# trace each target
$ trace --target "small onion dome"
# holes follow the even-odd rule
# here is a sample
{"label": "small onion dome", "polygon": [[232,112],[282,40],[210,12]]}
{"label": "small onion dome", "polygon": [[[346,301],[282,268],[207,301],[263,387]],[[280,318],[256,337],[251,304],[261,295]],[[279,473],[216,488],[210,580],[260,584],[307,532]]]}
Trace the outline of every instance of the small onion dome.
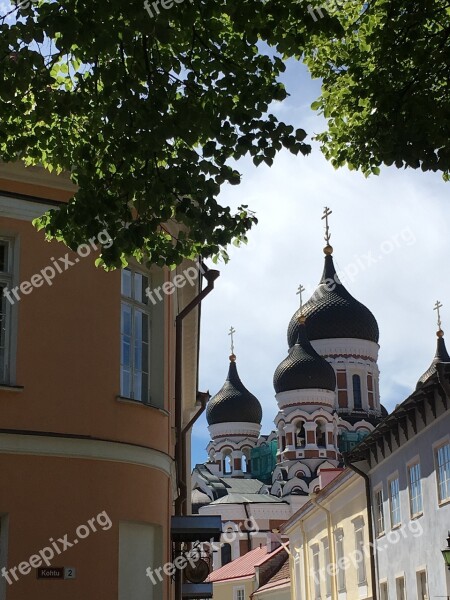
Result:
{"label": "small onion dome", "polygon": [[417,384],[416,389],[426,382],[437,370],[435,366],[439,363],[450,363],[450,357],[446,349],[444,338],[444,332],[440,329],[437,333],[437,347],[435,356],[429,368],[420,378]]}
{"label": "small onion dome", "polygon": [[313,348],[308,339],[306,326],[303,319],[300,317],[296,331],[297,338],[295,343],[289,350],[287,358],[281,362],[274,373],[273,384],[276,393],[294,390],[307,389],[322,389],[334,391],[336,386],[336,379],[333,367],[322,357]]}
{"label": "small onion dome", "polygon": [[235,361],[236,357],[232,354],[230,357],[230,365],[227,379],[221,389],[207,404],[206,418],[209,425],[232,422],[241,422],[261,424],[262,418],[262,408],[257,398],[246,389],[239,377]]}
{"label": "small onion dome", "polygon": [[[350,338],[367,340],[378,343],[379,337],[379,331],[377,322],[371,311],[351,295],[339,280],[334,265],[330,245],[325,248],[326,253],[324,270],[321,280],[315,292],[308,302],[303,307],[302,312],[306,318],[307,335],[310,340],[338,338]],[[299,309],[291,319],[288,329],[288,342],[289,348],[293,345],[297,337]]]}

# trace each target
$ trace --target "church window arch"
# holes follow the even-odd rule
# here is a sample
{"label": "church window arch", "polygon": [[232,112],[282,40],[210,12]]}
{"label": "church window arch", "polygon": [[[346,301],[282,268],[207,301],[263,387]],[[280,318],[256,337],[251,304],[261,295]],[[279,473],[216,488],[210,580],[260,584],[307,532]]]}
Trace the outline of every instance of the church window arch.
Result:
{"label": "church window arch", "polygon": [[354,409],[362,409],[362,402],[361,383],[361,379],[359,375],[355,374],[352,377],[353,391]]}

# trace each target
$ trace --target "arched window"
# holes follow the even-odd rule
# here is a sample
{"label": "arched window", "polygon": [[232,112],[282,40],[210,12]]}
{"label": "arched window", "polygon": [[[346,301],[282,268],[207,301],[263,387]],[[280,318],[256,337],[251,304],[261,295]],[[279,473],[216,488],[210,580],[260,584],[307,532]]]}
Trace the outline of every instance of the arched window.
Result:
{"label": "arched window", "polygon": [[231,474],[232,470],[231,465],[231,457],[230,453],[227,453],[224,458],[224,462],[223,460],[224,466],[224,473],[227,474]]}
{"label": "arched window", "polygon": [[232,559],[231,554],[231,545],[228,543],[224,543],[221,547],[221,566],[223,566],[231,562]]}
{"label": "arched window", "polygon": [[353,390],[354,408],[357,409],[362,409],[362,405],[361,384],[361,380],[359,375],[354,374],[352,378],[353,386]]}
{"label": "arched window", "polygon": [[306,435],[303,421],[299,421],[296,425],[296,447],[298,448],[302,448],[305,446],[306,440]]}
{"label": "arched window", "polygon": [[241,470],[243,473],[247,473],[247,458],[245,454],[243,454],[241,460]]}
{"label": "arched window", "polygon": [[326,427],[324,422],[323,421],[319,421],[317,422],[316,433],[316,442],[317,446],[322,447],[326,447]]}

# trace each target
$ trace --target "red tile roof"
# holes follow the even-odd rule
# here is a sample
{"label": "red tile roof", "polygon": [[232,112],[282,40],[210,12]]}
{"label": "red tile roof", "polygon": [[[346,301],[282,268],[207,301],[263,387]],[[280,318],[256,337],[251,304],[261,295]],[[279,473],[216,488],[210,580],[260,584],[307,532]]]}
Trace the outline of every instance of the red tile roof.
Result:
{"label": "red tile roof", "polygon": [[249,577],[255,575],[255,565],[262,560],[267,553],[267,546],[265,545],[261,548],[259,547],[247,553],[233,561],[214,571],[210,574],[207,581],[212,582],[224,581],[239,578]]}

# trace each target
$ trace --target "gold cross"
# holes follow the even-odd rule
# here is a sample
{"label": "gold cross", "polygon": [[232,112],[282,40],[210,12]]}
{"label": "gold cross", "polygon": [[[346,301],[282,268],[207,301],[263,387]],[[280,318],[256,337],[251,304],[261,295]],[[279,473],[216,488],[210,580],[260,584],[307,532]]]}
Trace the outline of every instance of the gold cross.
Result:
{"label": "gold cross", "polygon": [[234,354],[234,345],[233,334],[236,333],[236,330],[231,326],[228,334],[231,338],[231,354]]}
{"label": "gold cross", "polygon": [[302,294],[305,290],[305,288],[300,284],[296,293],[296,295],[299,295],[300,299],[300,312],[302,312],[303,303],[302,300]]}
{"label": "gold cross", "polygon": [[329,231],[329,227],[328,218],[332,213],[332,211],[327,207],[324,208],[324,213],[321,219],[322,220],[326,219],[325,220],[326,225],[325,226],[325,238],[324,238],[329,246],[330,242],[331,235]]}
{"label": "gold cross", "polygon": [[440,309],[444,306],[438,301],[436,301],[435,306],[433,310],[436,310],[437,312],[438,325],[438,329],[441,330],[441,326]]}

